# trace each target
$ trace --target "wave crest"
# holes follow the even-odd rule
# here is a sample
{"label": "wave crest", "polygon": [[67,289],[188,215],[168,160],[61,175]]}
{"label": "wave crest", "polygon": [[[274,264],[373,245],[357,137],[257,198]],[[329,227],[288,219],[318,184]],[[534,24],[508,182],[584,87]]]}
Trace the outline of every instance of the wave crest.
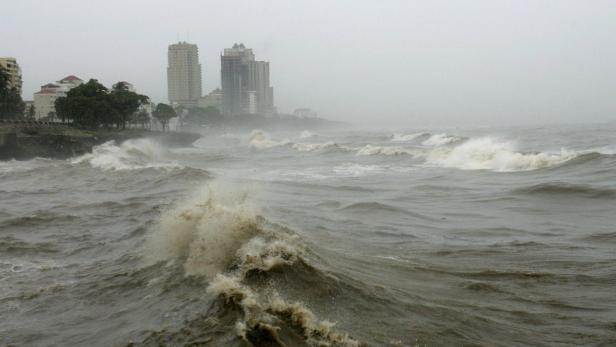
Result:
{"label": "wave crest", "polygon": [[271,139],[270,135],[266,132],[262,130],[253,130],[249,136],[248,145],[251,148],[259,150],[282,146],[290,144],[290,142],[287,138],[281,141],[276,141]]}
{"label": "wave crest", "polygon": [[580,153],[563,149],[559,152],[551,153],[546,152],[532,153],[524,153],[516,151],[515,146],[510,142],[499,141],[490,137],[485,137],[469,140],[453,148],[435,148],[426,154],[426,163],[433,164],[445,167],[451,167],[466,170],[489,170],[501,172],[522,171],[532,170],[551,167],[560,164],[577,157]]}
{"label": "wave crest", "polygon": [[357,155],[362,156],[383,155],[390,156],[407,155],[411,155],[416,154],[412,150],[397,146],[375,146],[368,144],[358,150]]}
{"label": "wave crest", "polygon": [[76,158],[70,162],[74,164],[87,163],[93,167],[108,171],[132,170],[148,168],[182,168],[179,164],[168,161],[168,151],[157,143],[149,139],[136,139],[122,142],[120,145],[116,145],[115,141],[110,141],[94,147],[91,153],[86,154]]}
{"label": "wave crest", "polygon": [[454,143],[462,139],[456,136],[452,136],[447,134],[442,133],[440,134],[435,134],[430,136],[429,138],[422,142],[422,145],[427,146],[436,147]]}
{"label": "wave crest", "polygon": [[[350,346],[360,346],[359,342],[333,329],[334,324],[317,318],[305,305],[299,302],[289,302],[282,298],[270,281],[270,286],[251,284],[250,279],[278,268],[300,265],[310,269],[303,257],[304,249],[298,237],[286,229],[271,227],[264,218],[258,217],[248,200],[248,193],[212,183],[185,203],[165,213],[162,217],[146,248],[154,261],[177,259],[183,260],[185,273],[190,276],[205,276],[210,282],[207,288],[208,293],[223,299],[222,311],[239,310],[235,324],[236,336],[252,345],[260,345],[265,341],[275,346],[284,346],[286,337],[300,333],[303,344]],[[279,334],[282,329],[288,333]]]}

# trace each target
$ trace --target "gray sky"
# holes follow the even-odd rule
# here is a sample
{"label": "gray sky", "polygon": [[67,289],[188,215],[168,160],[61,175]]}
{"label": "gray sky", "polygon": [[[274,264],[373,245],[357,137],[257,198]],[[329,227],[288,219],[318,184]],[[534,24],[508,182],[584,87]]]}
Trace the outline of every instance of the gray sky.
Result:
{"label": "gray sky", "polygon": [[73,74],[85,79],[96,78],[107,85],[119,80],[127,80],[156,101],[166,102],[166,47],[179,39],[199,44],[205,93],[220,85],[220,51],[239,41],[254,49],[257,59],[271,61],[271,78],[279,111],[289,112],[298,107],[312,107],[325,117],[366,124],[441,125],[598,121],[616,120],[616,1],[570,0],[378,1],[349,0],[193,1],[117,0],[17,0],[2,2],[0,14],[0,56],[15,56],[22,67],[24,78],[24,98],[29,100],[42,84]]}

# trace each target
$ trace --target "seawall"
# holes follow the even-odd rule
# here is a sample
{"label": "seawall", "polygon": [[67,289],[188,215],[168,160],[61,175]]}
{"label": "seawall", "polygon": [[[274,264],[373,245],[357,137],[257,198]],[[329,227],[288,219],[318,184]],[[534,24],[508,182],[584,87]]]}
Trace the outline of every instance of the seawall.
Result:
{"label": "seawall", "polygon": [[63,159],[84,154],[90,152],[94,146],[110,141],[122,142],[129,139],[142,138],[152,138],[169,147],[182,147],[189,146],[201,136],[199,134],[174,132],[165,133],[138,129],[131,129],[120,131],[86,131],[66,127],[62,128],[6,128],[0,127],[0,160],[26,160],[39,157]]}

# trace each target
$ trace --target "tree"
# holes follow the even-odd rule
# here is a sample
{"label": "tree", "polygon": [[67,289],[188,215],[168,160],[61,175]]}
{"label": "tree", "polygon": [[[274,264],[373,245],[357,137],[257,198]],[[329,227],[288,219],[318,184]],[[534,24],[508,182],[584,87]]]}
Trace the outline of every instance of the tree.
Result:
{"label": "tree", "polygon": [[149,114],[146,110],[142,109],[132,115],[130,121],[133,124],[140,124],[142,129],[146,128],[146,123],[147,125],[150,121],[150,116]]}
{"label": "tree", "polygon": [[142,105],[149,103],[149,99],[147,96],[138,94],[129,90],[129,85],[125,82],[120,82],[115,84],[111,91],[97,81],[92,79],[86,83],[76,87],[68,91],[66,96],[56,99],[55,104],[56,113],[63,121],[71,119],[76,127],[83,128],[96,129],[102,127],[110,128],[114,126],[119,129],[125,129],[126,124]]}
{"label": "tree", "polygon": [[15,86],[11,86],[9,72],[4,68],[0,66],[0,119],[21,118],[24,116],[25,105],[21,97],[20,91]]}
{"label": "tree", "polygon": [[33,105],[32,103],[28,110],[28,114],[27,117],[29,120],[33,120],[35,119],[36,111],[34,103]]}
{"label": "tree", "polygon": [[55,105],[57,115],[62,119],[72,119],[74,125],[81,128],[97,129],[102,126],[109,127],[114,124],[118,124],[120,117],[117,110],[113,106],[108,89],[96,80],[92,79],[86,83],[74,88],[67,92],[66,97],[61,97],[56,100]]}
{"label": "tree", "polygon": [[153,113],[153,116],[161,123],[164,133],[166,130],[167,126],[170,119],[176,117],[177,115],[175,111],[172,107],[168,105],[163,103],[159,103]]}
{"label": "tree", "polygon": [[128,84],[125,82],[119,82],[114,84],[109,95],[112,106],[116,111],[118,117],[116,125],[119,128],[125,129],[127,123],[132,115],[138,110],[141,105],[147,104],[149,100],[147,96],[138,94],[129,90]]}

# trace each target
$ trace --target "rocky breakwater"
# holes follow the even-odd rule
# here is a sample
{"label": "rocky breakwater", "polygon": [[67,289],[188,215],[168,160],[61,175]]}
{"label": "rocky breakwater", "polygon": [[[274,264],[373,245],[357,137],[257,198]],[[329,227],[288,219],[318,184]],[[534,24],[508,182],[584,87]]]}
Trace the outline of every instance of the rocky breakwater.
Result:
{"label": "rocky breakwater", "polygon": [[84,154],[90,152],[94,146],[110,141],[122,142],[129,139],[140,138],[151,138],[169,147],[180,147],[189,146],[201,136],[199,134],[178,132],[169,132],[165,133],[138,129],[130,129],[119,131],[102,130],[94,131],[81,130],[65,126],[47,127],[15,126],[0,126],[0,160],[25,160],[37,157],[63,159]]}

